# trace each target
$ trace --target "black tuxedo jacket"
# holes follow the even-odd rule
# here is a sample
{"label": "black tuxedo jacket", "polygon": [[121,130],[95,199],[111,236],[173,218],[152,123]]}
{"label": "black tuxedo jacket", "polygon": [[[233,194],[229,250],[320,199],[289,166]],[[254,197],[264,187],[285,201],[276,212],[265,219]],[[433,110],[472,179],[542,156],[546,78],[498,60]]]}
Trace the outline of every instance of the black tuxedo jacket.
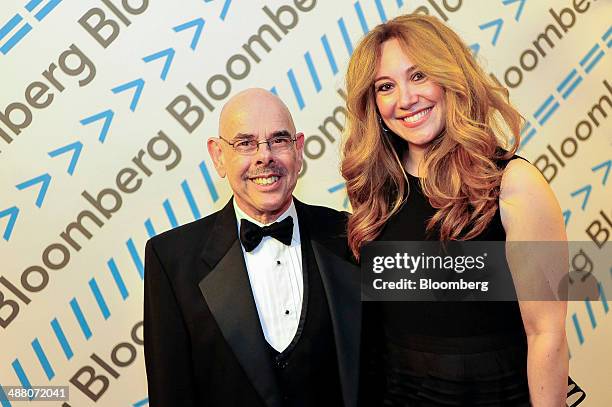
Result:
{"label": "black tuxedo jacket", "polygon": [[[144,347],[150,406],[155,407],[164,406],[246,406],[279,407],[283,405],[266,341],[263,334],[250,285],[237,230],[234,208],[231,200],[223,209],[205,218],[158,235],[147,242],[145,254],[144,333]],[[357,403],[361,312],[360,301],[359,271],[345,261],[348,253],[345,230],[346,215],[328,208],[306,205],[294,199],[300,228],[302,253],[307,244],[312,247],[327,299],[333,328],[344,407],[354,407]]]}

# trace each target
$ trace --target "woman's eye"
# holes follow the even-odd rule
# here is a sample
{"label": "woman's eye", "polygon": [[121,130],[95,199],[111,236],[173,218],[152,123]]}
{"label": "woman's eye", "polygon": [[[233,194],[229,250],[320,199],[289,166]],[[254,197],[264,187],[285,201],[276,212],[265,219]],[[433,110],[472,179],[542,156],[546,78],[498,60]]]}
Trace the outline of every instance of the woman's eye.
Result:
{"label": "woman's eye", "polygon": [[412,79],[418,81],[422,80],[426,78],[425,74],[419,71],[413,74]]}
{"label": "woman's eye", "polygon": [[392,88],[391,84],[387,83],[384,83],[377,86],[376,90],[380,92],[381,91],[387,91],[391,89]]}

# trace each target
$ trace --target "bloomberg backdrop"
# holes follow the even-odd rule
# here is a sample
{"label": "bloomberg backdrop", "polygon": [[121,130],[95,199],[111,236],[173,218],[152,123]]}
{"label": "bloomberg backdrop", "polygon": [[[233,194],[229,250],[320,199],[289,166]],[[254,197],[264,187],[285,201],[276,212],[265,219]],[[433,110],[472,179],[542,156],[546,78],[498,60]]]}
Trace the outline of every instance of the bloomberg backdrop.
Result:
{"label": "bloomberg backdrop", "polygon": [[[142,342],[143,262],[144,244],[149,237],[219,210],[230,196],[229,188],[215,173],[205,147],[206,138],[217,135],[217,121],[221,106],[230,96],[247,87],[264,87],[281,96],[292,112],[298,128],[305,133],[305,160],[296,195],[307,202],[349,209],[344,184],[338,170],[341,135],[345,119],[344,71],[355,44],[370,28],[399,14],[416,12],[438,16],[460,33],[491,77],[510,90],[511,99],[527,120],[519,153],[537,166],[553,189],[562,207],[569,239],[592,244],[583,261],[608,245],[612,228],[612,123],[612,2],[608,0],[187,0],[174,2],[158,0],[2,0],[0,14],[0,406],[8,407],[18,403],[6,399],[6,387],[69,386],[70,399],[42,405],[144,406],[148,404]],[[612,320],[608,298],[570,302],[567,325],[572,377],[588,392],[585,406],[604,406],[611,400]],[[610,258],[600,283],[600,293],[611,292]]]}

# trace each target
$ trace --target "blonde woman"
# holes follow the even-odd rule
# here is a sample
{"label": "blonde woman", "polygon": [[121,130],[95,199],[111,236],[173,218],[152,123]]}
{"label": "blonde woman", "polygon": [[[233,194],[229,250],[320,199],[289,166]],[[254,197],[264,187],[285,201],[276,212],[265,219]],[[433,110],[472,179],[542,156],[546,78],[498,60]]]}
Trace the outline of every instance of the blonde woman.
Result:
{"label": "blonde woman", "polygon": [[[407,15],[398,17],[374,28],[360,43],[351,57],[347,75],[348,116],[341,168],[353,210],[348,227],[349,245],[355,257],[366,242],[376,240],[448,240],[565,241],[566,237],[560,208],[550,188],[539,172],[525,160],[515,158],[522,118],[507,100],[507,93],[492,82],[474,60],[468,48],[454,32],[433,16]],[[382,380],[377,402],[389,406],[565,406],[568,377],[568,351],[565,332],[566,302],[519,301],[490,303],[478,302],[447,303],[383,302],[365,311],[364,330],[379,322],[382,328],[372,330],[382,344],[381,354],[373,354],[383,366],[379,377],[366,378],[362,386],[369,387],[377,378]],[[368,370],[372,361],[366,356],[363,369]],[[363,340],[366,347],[377,340]]]}

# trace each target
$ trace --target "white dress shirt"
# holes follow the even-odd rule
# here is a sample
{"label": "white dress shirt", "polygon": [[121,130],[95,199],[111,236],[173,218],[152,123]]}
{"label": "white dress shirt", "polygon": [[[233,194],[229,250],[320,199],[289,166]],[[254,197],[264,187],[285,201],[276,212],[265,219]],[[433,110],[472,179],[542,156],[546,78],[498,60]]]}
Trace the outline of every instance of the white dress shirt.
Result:
{"label": "white dress shirt", "polygon": [[[298,220],[295,206],[292,200],[291,205],[275,222],[281,221],[289,216],[293,217],[293,234],[290,247],[269,236],[265,236],[257,247],[249,253],[242,247],[251,288],[254,298],[261,326],[266,340],[276,351],[281,352],[287,348],[296,334],[301,312],[303,297],[303,280],[301,247]],[[240,221],[244,218],[259,226],[267,226],[246,215],[234,201],[234,208],[237,221],[238,235],[240,235]]]}

